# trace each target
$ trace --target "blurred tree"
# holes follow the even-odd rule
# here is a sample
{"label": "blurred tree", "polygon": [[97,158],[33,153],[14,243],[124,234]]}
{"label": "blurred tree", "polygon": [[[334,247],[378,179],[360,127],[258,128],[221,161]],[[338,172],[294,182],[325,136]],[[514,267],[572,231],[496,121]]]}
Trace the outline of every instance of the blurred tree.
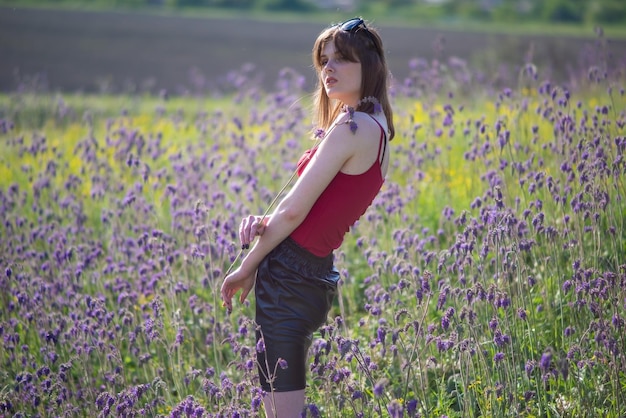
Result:
{"label": "blurred tree", "polygon": [[203,7],[209,5],[207,4],[207,0],[176,0],[176,6],[179,7]]}
{"label": "blurred tree", "polygon": [[407,6],[413,5],[418,2],[415,0],[384,0],[384,2],[388,7],[392,7]]}
{"label": "blurred tree", "polygon": [[447,15],[452,16],[483,20],[491,18],[489,1],[473,0],[449,0],[443,3],[443,7]]}
{"label": "blurred tree", "polygon": [[228,8],[237,9],[250,9],[254,7],[257,2],[256,0],[208,0],[209,6],[214,7]]}
{"label": "blurred tree", "polygon": [[[149,4],[149,1],[145,0],[114,0],[110,2],[110,5],[117,7],[119,6],[131,8],[139,8],[145,6]],[[109,2],[101,2],[105,4]],[[93,3],[91,2],[85,2],[88,3]]]}
{"label": "blurred tree", "polygon": [[582,23],[585,17],[588,4],[588,0],[545,0],[538,3],[541,11],[540,13],[544,20],[552,22]]}
{"label": "blurred tree", "polygon": [[493,6],[491,13],[494,19],[495,20],[501,22],[515,22],[525,20],[527,20],[532,17],[536,4],[530,0],[502,0]]}
{"label": "blurred tree", "polygon": [[255,3],[261,8],[266,10],[275,11],[283,10],[290,11],[299,11],[297,12],[311,11],[316,9],[316,6],[307,0],[259,0]]}
{"label": "blurred tree", "polygon": [[[435,20],[465,19],[483,21],[491,20],[497,22],[517,22],[533,19],[545,22],[558,22],[578,24],[583,23],[592,23],[597,25],[626,23],[626,0],[324,0],[147,0],[28,0],[35,4],[59,3],[68,2],[83,4],[96,4],[137,9],[144,7],[160,7],[174,9],[189,7],[194,8],[208,8],[213,7],[245,10],[250,9],[273,11],[285,11],[306,12],[320,10],[324,4],[343,4],[345,8],[367,16],[401,16],[427,22]],[[5,1],[18,3],[20,0]]]}
{"label": "blurred tree", "polygon": [[592,2],[589,8],[589,19],[595,23],[604,23],[613,24],[622,22],[626,23],[626,2],[623,0],[597,0]]}

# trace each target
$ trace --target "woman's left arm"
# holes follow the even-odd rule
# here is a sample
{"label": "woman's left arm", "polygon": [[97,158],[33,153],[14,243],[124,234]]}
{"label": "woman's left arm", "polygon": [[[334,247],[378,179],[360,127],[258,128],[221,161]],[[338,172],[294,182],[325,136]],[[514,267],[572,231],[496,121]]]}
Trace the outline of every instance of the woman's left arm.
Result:
{"label": "woman's left arm", "polygon": [[331,131],[324,140],[302,174],[288,193],[280,202],[272,213],[264,231],[248,254],[244,258],[238,268],[225,278],[222,288],[222,298],[227,308],[232,309],[232,304],[231,300],[238,290],[242,290],[240,301],[244,301],[254,284],[257,267],[267,254],[288,236],[305,218],[313,205],[320,195],[343,166],[354,154],[361,135],[367,131],[351,133],[348,124],[339,124]]}

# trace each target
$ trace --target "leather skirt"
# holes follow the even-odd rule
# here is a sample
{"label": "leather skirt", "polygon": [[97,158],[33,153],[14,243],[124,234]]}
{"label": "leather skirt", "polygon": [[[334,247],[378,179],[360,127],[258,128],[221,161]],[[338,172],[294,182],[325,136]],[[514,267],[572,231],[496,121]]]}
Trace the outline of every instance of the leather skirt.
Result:
{"label": "leather skirt", "polygon": [[257,360],[261,385],[266,392],[274,391],[279,392],[301,390],[306,387],[306,375],[308,351],[312,341],[312,334],[325,322],[336,293],[339,274],[333,264],[333,255],[319,257],[302,248],[292,238],[287,238],[267,255],[259,266],[255,285],[257,338]]}

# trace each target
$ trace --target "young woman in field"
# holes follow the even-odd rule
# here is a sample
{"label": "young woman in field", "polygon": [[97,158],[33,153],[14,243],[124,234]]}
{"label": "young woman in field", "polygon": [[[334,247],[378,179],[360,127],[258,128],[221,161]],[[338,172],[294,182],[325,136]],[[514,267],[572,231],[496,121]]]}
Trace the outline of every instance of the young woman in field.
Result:
{"label": "young woman in field", "polygon": [[315,99],[318,132],[324,132],[320,143],[303,155],[298,164],[298,179],[270,216],[248,216],[242,220],[239,231],[242,248],[247,248],[258,235],[258,240],[236,269],[224,279],[220,293],[226,307],[232,310],[232,298],[241,289],[240,302],[244,301],[251,289],[255,286],[258,364],[261,385],[266,393],[264,405],[268,417],[290,418],[299,417],[304,407],[308,350],[314,333],[325,321],[335,295],[339,274],[333,264],[333,251],[339,247],[346,232],[367,209],[382,186],[389,162],[388,142],[394,135],[392,112],[388,96],[388,72],[381,37],[361,19],[355,18],[321,31],[313,47],[313,62],[319,79]]}

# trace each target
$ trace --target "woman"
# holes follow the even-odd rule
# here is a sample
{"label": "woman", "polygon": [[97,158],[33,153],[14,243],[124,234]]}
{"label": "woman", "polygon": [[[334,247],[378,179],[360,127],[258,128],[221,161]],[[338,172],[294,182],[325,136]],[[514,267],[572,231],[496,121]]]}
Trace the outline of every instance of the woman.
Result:
{"label": "woman", "polygon": [[261,384],[266,393],[264,400],[267,417],[298,418],[304,406],[308,349],[311,343],[312,333],[324,323],[334,298],[339,275],[333,264],[333,250],[339,247],[346,232],[367,209],[382,186],[389,162],[388,142],[394,135],[391,110],[387,90],[388,71],[381,39],[375,30],[367,27],[362,19],[356,18],[326,29],[318,36],[313,49],[313,63],[318,75],[318,86],[315,99],[319,132],[325,132],[319,145],[306,152],[298,164],[298,180],[269,217],[250,216],[242,220],[239,231],[242,247],[247,248],[257,235],[257,242],[235,270],[225,278],[220,292],[225,305],[230,311],[234,294],[241,289],[240,302],[244,301],[255,284],[258,364]]}

